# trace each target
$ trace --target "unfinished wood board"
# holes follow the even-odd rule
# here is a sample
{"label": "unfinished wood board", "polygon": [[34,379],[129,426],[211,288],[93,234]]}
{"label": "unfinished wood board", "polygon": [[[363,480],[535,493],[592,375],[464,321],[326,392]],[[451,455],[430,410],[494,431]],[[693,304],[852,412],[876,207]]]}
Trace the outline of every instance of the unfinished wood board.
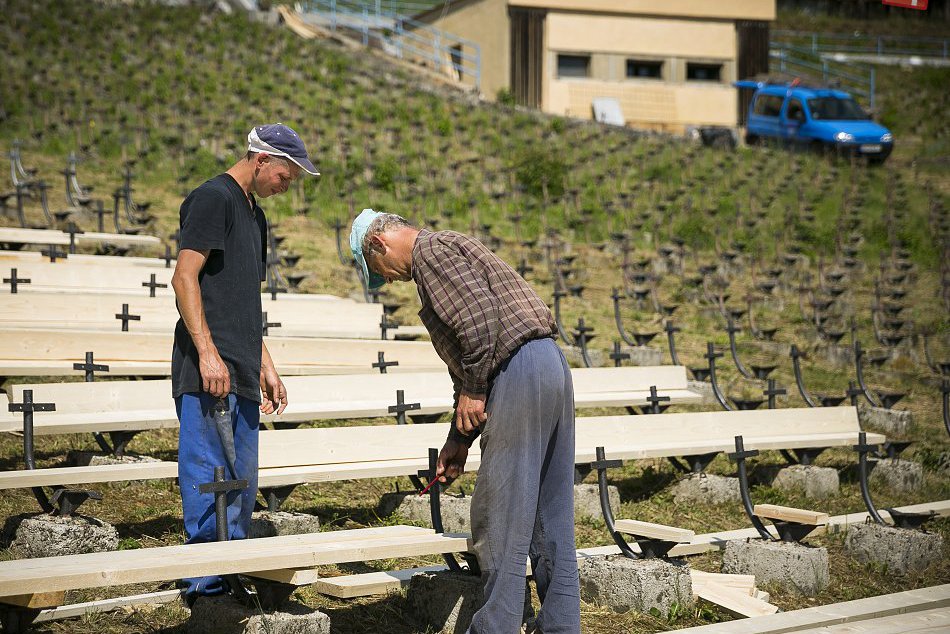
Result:
{"label": "unfinished wood board", "polygon": [[38,623],[47,622],[71,618],[76,618],[91,614],[107,612],[128,606],[160,605],[177,601],[181,598],[182,590],[169,590],[149,593],[64,605],[42,611],[33,622]]}
{"label": "unfinished wood board", "polygon": [[743,590],[713,583],[704,583],[694,590],[694,594],[701,599],[714,604],[732,615],[742,617],[760,617],[778,612],[778,607],[755,598]]}
{"label": "unfinished wood board", "polygon": [[385,594],[396,591],[408,586],[410,580],[413,575],[425,572],[434,572],[447,570],[445,565],[436,565],[407,569],[358,574],[333,577],[322,577],[313,581],[313,589],[322,594],[339,598],[349,598]]}
{"label": "unfinished wood board", "polygon": [[857,623],[875,618],[882,618],[899,615],[903,616],[950,606],[950,584],[897,593],[769,615],[750,620],[741,620],[688,628],[678,631],[683,634],[782,634],[806,631],[847,623]]}
{"label": "unfinished wood board", "polygon": [[694,531],[690,530],[642,521],[627,519],[620,519],[615,522],[615,527],[617,531],[641,537],[673,542],[689,542],[695,535]]}
{"label": "unfinished wood board", "polygon": [[[164,257],[149,257],[79,254],[70,254],[61,262],[70,266],[87,265],[113,266],[124,267],[140,267],[160,269],[168,268],[174,269],[177,263],[176,259],[172,258],[167,267]],[[48,262],[50,258],[39,251],[30,251],[22,250],[18,251],[0,250],[0,267],[15,266],[20,262],[33,263],[39,263]]]}
{"label": "unfinished wood board", "polygon": [[93,466],[45,468],[30,470],[0,471],[0,490],[15,488],[66,486],[107,482],[134,481],[157,479],[172,479],[178,476],[178,462],[162,461]]}
{"label": "unfinished wood board", "polygon": [[715,573],[705,572],[691,567],[690,572],[694,593],[697,587],[709,583],[714,583],[718,585],[741,590],[754,597],[756,591],[754,575]]}
{"label": "unfinished wood board", "polygon": [[827,513],[813,511],[769,504],[758,504],[754,506],[753,511],[756,516],[775,521],[789,521],[801,524],[805,524],[818,526],[827,524],[829,517]]}
{"label": "unfinished wood board", "polygon": [[22,595],[25,590],[35,593],[177,579],[182,577],[246,573],[292,567],[310,567],[356,561],[428,555],[468,551],[468,538],[428,533],[392,535],[392,527],[362,529],[360,538],[342,541],[337,532],[315,533],[223,542],[215,542],[143,549],[0,562],[0,597]]}
{"label": "unfinished wood board", "polygon": [[842,624],[796,630],[801,634],[945,634],[950,631],[950,608],[943,607],[930,610],[871,619]]}
{"label": "unfinished wood board", "polygon": [[53,591],[49,592],[17,595],[3,597],[0,603],[25,608],[46,608],[61,605],[64,600],[65,591]]}

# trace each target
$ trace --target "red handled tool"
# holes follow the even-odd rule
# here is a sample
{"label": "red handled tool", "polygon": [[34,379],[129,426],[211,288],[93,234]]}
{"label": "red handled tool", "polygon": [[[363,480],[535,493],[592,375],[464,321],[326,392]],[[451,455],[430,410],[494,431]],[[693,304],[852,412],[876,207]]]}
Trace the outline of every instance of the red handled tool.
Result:
{"label": "red handled tool", "polygon": [[441,476],[437,476],[431,480],[425,488],[417,494],[420,496],[420,497],[427,493],[432,486],[438,481]]}

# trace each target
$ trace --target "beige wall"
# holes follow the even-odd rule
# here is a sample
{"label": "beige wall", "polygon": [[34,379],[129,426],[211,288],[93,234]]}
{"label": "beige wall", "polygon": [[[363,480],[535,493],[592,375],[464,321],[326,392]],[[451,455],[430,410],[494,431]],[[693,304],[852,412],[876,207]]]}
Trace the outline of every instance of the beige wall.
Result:
{"label": "beige wall", "polygon": [[[510,77],[510,33],[507,0],[470,0],[456,3],[444,17],[431,17],[423,21],[439,29],[467,40],[475,41],[480,47],[481,63],[481,92],[489,98],[494,99],[499,89],[509,87]],[[474,84],[470,77],[464,77],[464,84]],[[428,12],[425,16],[433,16],[433,12]]]}
{"label": "beige wall", "polygon": [[776,16],[776,0],[509,0],[509,5],[530,8],[542,8],[561,11],[572,11],[588,13],[604,13],[694,17],[709,18],[759,20],[773,21]]}

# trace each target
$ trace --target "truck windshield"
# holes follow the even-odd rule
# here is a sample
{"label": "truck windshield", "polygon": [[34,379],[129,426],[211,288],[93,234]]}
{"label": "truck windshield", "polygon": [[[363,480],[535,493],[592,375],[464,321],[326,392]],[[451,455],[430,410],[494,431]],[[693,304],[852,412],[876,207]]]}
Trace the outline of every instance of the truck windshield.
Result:
{"label": "truck windshield", "polygon": [[816,120],[865,120],[869,117],[860,106],[851,98],[822,97],[808,100],[808,105],[812,114],[812,118]]}

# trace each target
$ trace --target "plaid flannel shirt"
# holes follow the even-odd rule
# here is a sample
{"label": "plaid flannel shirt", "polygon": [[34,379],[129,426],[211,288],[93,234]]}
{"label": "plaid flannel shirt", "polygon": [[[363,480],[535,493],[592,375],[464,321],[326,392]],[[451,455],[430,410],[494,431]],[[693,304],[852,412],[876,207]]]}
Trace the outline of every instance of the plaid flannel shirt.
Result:
{"label": "plaid flannel shirt", "polygon": [[485,394],[495,370],[521,345],[529,340],[556,336],[556,325],[549,309],[528,283],[512,268],[476,239],[451,231],[433,232],[423,229],[416,239],[412,253],[412,276],[417,285],[422,306],[419,315],[439,356],[446,362],[455,385],[456,401],[460,390],[475,394]]}

